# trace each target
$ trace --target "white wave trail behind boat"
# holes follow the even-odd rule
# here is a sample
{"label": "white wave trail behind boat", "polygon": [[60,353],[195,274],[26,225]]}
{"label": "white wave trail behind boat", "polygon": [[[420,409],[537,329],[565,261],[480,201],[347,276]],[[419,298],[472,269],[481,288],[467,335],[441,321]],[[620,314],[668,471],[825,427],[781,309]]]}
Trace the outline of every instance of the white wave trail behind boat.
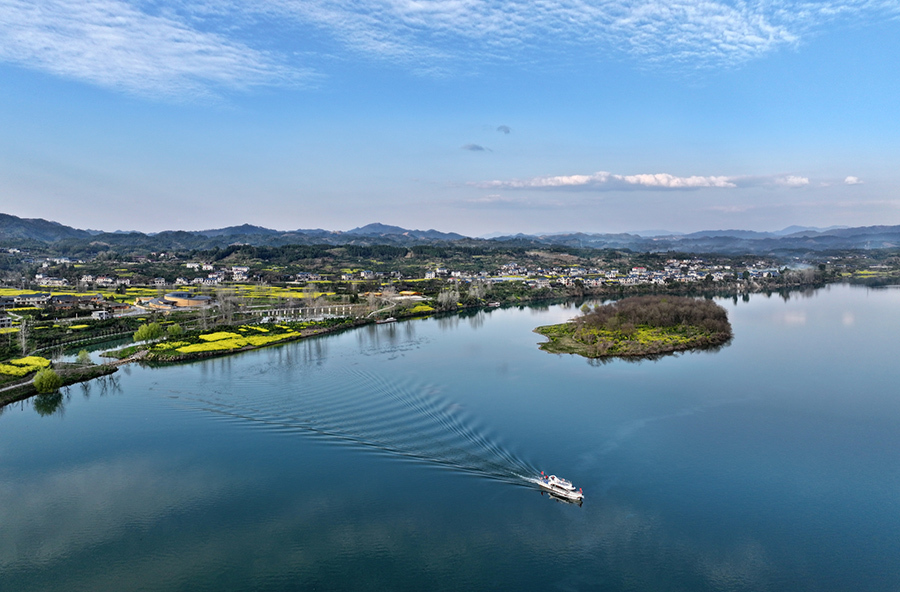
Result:
{"label": "white wave trail behind boat", "polygon": [[242,380],[232,384],[232,388],[215,390],[201,395],[182,393],[173,394],[173,398],[192,407],[214,413],[220,417],[251,422],[279,430],[297,430],[365,447],[400,457],[436,465],[518,485],[531,486],[538,471],[529,463],[515,455],[455,406],[424,385],[410,384],[403,385],[369,373],[344,371],[308,377],[291,388],[266,389],[265,395]]}

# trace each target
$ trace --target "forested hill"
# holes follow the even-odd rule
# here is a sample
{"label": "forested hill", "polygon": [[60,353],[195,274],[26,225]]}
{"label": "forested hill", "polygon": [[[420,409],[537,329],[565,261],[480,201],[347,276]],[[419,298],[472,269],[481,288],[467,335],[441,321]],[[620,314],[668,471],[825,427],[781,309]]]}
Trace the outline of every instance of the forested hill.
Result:
{"label": "forested hill", "polygon": [[433,230],[412,230],[381,224],[372,224],[346,231],[333,231],[321,229],[275,230],[247,224],[218,229],[195,231],[176,230],[150,234],[135,232],[107,232],[78,229],[42,219],[26,219],[0,213],[0,248],[27,248],[42,246],[63,254],[84,255],[103,250],[134,251],[208,250],[236,245],[275,247],[290,245],[383,245],[403,247],[444,244],[490,248],[494,245],[546,248],[554,247],[600,249],[625,249],[641,252],[682,252],[787,256],[826,251],[861,249],[900,249],[900,226],[876,226],[851,228],[803,229],[794,232],[756,232],[740,230],[706,231],[683,235],[643,236],[636,234],[599,234],[577,233],[546,235],[517,234],[488,239],[469,238],[456,233]]}
{"label": "forested hill", "polygon": [[28,248],[40,245],[49,246],[60,253],[75,254],[114,249],[123,253],[133,250],[168,251],[173,250],[207,250],[235,245],[247,245],[265,247],[277,247],[289,245],[382,245],[409,246],[438,243],[464,242],[473,240],[456,233],[447,233],[434,230],[412,230],[381,224],[372,224],[347,231],[332,231],[320,229],[304,229],[280,231],[247,224],[218,229],[191,231],[174,230],[156,233],[91,231],[77,229],[42,219],[26,219],[0,213],[0,248]]}

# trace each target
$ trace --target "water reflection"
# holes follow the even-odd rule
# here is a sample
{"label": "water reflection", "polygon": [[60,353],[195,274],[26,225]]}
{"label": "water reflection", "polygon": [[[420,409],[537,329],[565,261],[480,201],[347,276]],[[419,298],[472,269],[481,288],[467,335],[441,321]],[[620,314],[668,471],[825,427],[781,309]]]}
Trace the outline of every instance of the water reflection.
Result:
{"label": "water reflection", "polygon": [[[401,356],[406,352],[420,347],[424,342],[417,337],[416,327],[418,323],[430,321],[414,320],[382,324],[371,324],[354,330],[353,334],[357,344],[356,353],[366,355],[379,355],[386,352],[391,359]],[[439,317],[437,322],[441,322]],[[457,324],[460,319],[456,319]]]}
{"label": "water reflection", "polygon": [[[7,583],[15,589],[112,591],[130,588],[136,580],[147,590],[332,589],[452,590],[489,588],[501,582],[512,589],[534,589],[535,577],[554,582],[552,589],[593,589],[600,580],[609,590],[700,589],[742,591],[771,589],[777,575],[776,564],[797,559],[791,555],[774,558],[762,543],[746,536],[721,543],[683,534],[660,516],[629,503],[612,501],[573,515],[566,506],[529,505],[527,513],[507,513],[476,502],[435,490],[426,504],[390,494],[391,485],[375,476],[367,490],[346,490],[346,479],[318,480],[315,488],[287,478],[300,494],[265,503],[259,488],[273,486],[267,479],[255,484],[237,474],[206,470],[179,471],[179,462],[141,455],[79,465],[25,477],[0,488],[0,568]],[[455,518],[448,520],[436,507],[453,511]],[[204,527],[211,516],[219,518],[213,529]]]}
{"label": "water reflection", "polygon": [[459,315],[451,314],[447,315],[442,315],[433,317],[442,331],[452,331],[459,325],[460,319]]}
{"label": "water reflection", "polygon": [[52,393],[44,393],[36,395],[32,400],[33,408],[38,415],[43,416],[47,416],[55,414],[63,415],[63,396],[62,391],[58,390]]}
{"label": "water reflection", "polygon": [[479,310],[474,313],[475,314],[468,315],[467,319],[469,323],[469,326],[473,329],[479,329],[483,326],[485,321],[486,315],[483,311]]}
{"label": "water reflection", "polygon": [[[170,517],[186,512],[203,500],[213,498],[221,488],[222,478],[200,468],[187,472],[174,471],[172,466],[150,456],[102,460],[23,475],[0,486],[0,569],[7,577],[28,573],[29,568],[44,571],[83,560],[89,561],[83,568],[69,571],[69,577],[84,577],[87,570],[91,579],[103,576],[104,566],[90,559],[97,549],[131,539],[136,527],[144,531]],[[57,586],[61,589],[97,589],[78,585],[63,574],[58,574]],[[98,570],[92,574],[91,564]]]}
{"label": "water reflection", "polygon": [[[119,378],[116,374],[110,374],[73,385],[65,386],[52,393],[38,394],[28,399],[34,411],[41,417],[57,416],[63,417],[66,404],[71,401],[72,390],[78,388],[85,400],[90,399],[92,393],[98,392],[101,397],[111,394],[120,394],[122,391]],[[0,408],[1,414],[3,408]]]}

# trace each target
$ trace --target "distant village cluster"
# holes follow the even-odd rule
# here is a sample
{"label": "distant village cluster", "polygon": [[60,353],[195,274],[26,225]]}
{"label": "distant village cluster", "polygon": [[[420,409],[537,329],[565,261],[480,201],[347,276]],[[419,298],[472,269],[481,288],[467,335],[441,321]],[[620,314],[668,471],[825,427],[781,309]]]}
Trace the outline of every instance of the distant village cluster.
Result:
{"label": "distant village cluster", "polygon": [[12,296],[0,296],[0,328],[7,328],[12,326],[12,321],[4,311],[22,308],[38,308],[50,311],[62,312],[74,310],[89,311],[91,318],[101,320],[109,319],[114,314],[125,312],[133,307],[125,303],[107,300],[100,293],[94,294],[77,295],[69,294],[55,294],[48,292],[35,292],[33,293],[23,293]]}
{"label": "distant village cluster", "polygon": [[[213,264],[197,263],[186,263],[185,268],[210,272],[204,277],[197,277],[190,279],[183,277],[177,277],[174,281],[174,285],[189,286],[217,285],[230,281],[238,283],[249,281],[250,268],[246,266],[231,266],[227,268],[217,269]],[[88,286],[94,286],[102,288],[113,288],[132,285],[131,278],[105,275],[82,274],[75,285]],[[71,282],[65,278],[48,276],[42,273],[36,273],[33,281],[41,287],[55,287],[64,288],[72,286]],[[148,280],[147,285],[156,286],[167,286],[173,284],[161,276]],[[75,264],[84,262],[58,258],[47,261],[45,267],[51,262],[58,264]]]}
{"label": "distant village cluster", "polygon": [[440,268],[425,274],[425,279],[451,278],[464,281],[485,280],[496,282],[509,281],[524,281],[529,285],[535,287],[549,287],[555,283],[560,285],[571,286],[579,282],[586,287],[598,287],[610,285],[634,286],[639,285],[662,285],[675,282],[686,283],[705,281],[720,282],[762,277],[778,277],[779,271],[762,261],[748,267],[738,275],[729,265],[712,265],[699,258],[678,260],[674,259],[667,260],[664,269],[652,270],[642,266],[635,266],[628,270],[587,268],[579,267],[527,268],[513,262],[503,265],[493,274],[488,273],[472,274]]}
{"label": "distant village cluster", "polygon": [[[598,287],[612,285],[634,286],[648,284],[687,283],[705,281],[720,282],[763,277],[778,277],[779,270],[762,261],[750,265],[738,272],[729,265],[711,264],[700,258],[686,259],[668,259],[662,269],[649,269],[643,266],[634,266],[627,270],[574,267],[529,268],[512,262],[503,265],[494,271],[474,273],[439,267],[424,273],[421,278],[406,277],[398,271],[383,272],[368,270],[329,275],[311,271],[294,274],[291,282],[302,283],[325,281],[386,281],[415,279],[461,281],[487,281],[492,282],[521,281],[532,287],[549,287],[553,285],[573,286],[577,282],[586,287]],[[161,277],[149,279],[144,285],[157,287],[178,286],[215,286],[229,282],[241,283],[255,280],[249,266],[217,266],[211,263],[187,262],[184,267],[195,272],[195,278],[176,277],[173,282]],[[83,274],[77,281],[76,286],[84,288],[96,287],[108,289],[132,285],[132,280],[127,277]],[[74,288],[68,279],[36,273],[33,282],[41,287]],[[83,263],[62,258],[46,260],[42,266],[46,268],[51,264],[70,264]],[[197,277],[196,272],[206,272]]]}

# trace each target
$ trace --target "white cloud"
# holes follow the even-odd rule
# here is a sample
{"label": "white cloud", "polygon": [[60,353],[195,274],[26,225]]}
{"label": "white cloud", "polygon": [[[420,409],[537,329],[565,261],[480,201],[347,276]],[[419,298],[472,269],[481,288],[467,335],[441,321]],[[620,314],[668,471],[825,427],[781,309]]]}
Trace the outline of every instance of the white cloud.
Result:
{"label": "white cloud", "polygon": [[787,187],[803,187],[809,185],[809,179],[805,177],[799,176],[790,175],[788,176],[782,177],[775,179],[775,183]]}
{"label": "white cloud", "polygon": [[847,176],[844,180],[844,184],[849,185],[853,185],[862,184],[863,182],[858,177],[854,176]]}
{"label": "white cloud", "polygon": [[170,16],[150,15],[121,0],[0,0],[0,60],[15,63],[64,77],[137,94],[176,97],[210,95],[215,87],[241,89],[256,85],[296,81],[304,73],[283,66],[272,56],[219,34],[202,32]]}
{"label": "white cloud", "polygon": [[[831,22],[900,16],[900,4],[895,0],[825,0],[818,2],[795,0],[609,0],[602,2],[579,0],[263,0],[252,2],[225,0],[0,0],[0,60],[103,86],[141,94],[177,96],[213,93],[218,88],[241,89],[264,84],[292,84],[311,75],[309,67],[295,62],[298,54],[322,64],[328,59],[310,50],[307,38],[334,40],[355,58],[387,61],[427,74],[467,73],[480,63],[559,63],[574,54],[599,58],[610,53],[625,53],[642,64],[681,68],[731,67],[798,43]],[[291,39],[294,47],[278,46],[274,39]]]}
{"label": "white cloud", "polygon": [[581,53],[600,55],[611,51],[628,53],[644,63],[704,67],[733,66],[798,42],[833,20],[900,14],[900,4],[887,0],[824,0],[818,3],[799,0],[608,0],[600,3],[581,0],[427,0],[270,0],[260,3],[258,10],[325,29],[353,49],[365,54],[415,64],[429,70],[438,62],[508,59],[514,55],[526,54],[536,60],[551,58],[576,48]]}
{"label": "white cloud", "polygon": [[703,176],[677,177],[669,174],[661,173],[656,174],[646,174],[622,176],[614,175],[615,180],[621,180],[628,184],[646,187],[684,189],[710,187],[729,188],[737,187],[736,185],[730,178],[722,176]]}
{"label": "white cloud", "polygon": [[642,188],[659,189],[737,188],[733,178],[722,176],[700,176],[680,177],[665,173],[626,175],[619,175],[602,171],[588,175],[546,176],[523,180],[491,181],[474,184],[480,187],[489,188],[524,189],[575,188],[614,190]]}

